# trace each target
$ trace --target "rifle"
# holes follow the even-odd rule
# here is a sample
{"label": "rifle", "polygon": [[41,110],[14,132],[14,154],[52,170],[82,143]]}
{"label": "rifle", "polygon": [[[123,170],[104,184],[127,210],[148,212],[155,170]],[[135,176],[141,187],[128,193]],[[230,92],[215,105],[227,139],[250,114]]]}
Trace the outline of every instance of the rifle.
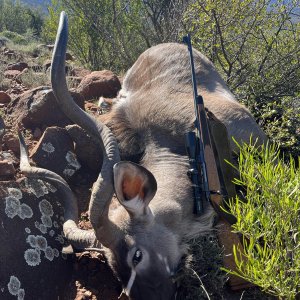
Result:
{"label": "rifle", "polygon": [[204,212],[204,201],[210,202],[210,194],[206,163],[205,160],[205,150],[204,148],[205,144],[210,143],[210,139],[207,119],[202,95],[198,95],[194,63],[192,49],[190,34],[183,37],[183,43],[187,45],[190,56],[190,60],[192,79],[195,113],[196,118],[195,123],[195,131],[188,132],[186,135],[186,147],[189,159],[190,167],[188,174],[193,183],[194,203],[194,214],[199,215]]}

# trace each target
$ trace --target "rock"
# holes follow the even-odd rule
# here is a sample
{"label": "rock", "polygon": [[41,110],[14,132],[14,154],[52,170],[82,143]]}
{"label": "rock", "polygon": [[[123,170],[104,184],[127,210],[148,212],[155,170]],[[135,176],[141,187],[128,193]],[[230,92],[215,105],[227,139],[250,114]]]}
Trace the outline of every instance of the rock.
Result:
{"label": "rock", "polygon": [[13,50],[12,50],[5,48],[2,53],[2,54],[10,59],[16,59],[18,57],[17,53]]}
{"label": "rock", "polygon": [[29,72],[29,67],[24,69],[21,71],[21,72],[19,76],[20,76]]}
{"label": "rock", "polygon": [[35,128],[33,132],[33,136],[35,139],[39,139],[42,135],[42,133],[41,129],[37,128]]}
{"label": "rock", "polygon": [[4,134],[3,139],[3,143],[5,147],[6,150],[10,150],[14,152],[14,153],[18,155],[20,152],[19,145],[19,141],[17,137],[17,136],[10,132],[8,132]]}
{"label": "rock", "polygon": [[73,56],[68,52],[66,52],[66,53],[65,59],[68,60],[72,60],[70,61],[74,60]]}
{"label": "rock", "polygon": [[86,111],[90,111],[94,113],[98,111],[98,106],[96,104],[88,102],[87,103],[86,101],[85,106]]}
{"label": "rock", "polygon": [[100,114],[103,114],[111,110],[113,104],[115,99],[111,99],[102,97],[100,97],[98,103],[98,109]]}
{"label": "rock", "polygon": [[37,47],[39,49],[48,49],[46,44],[38,44]]}
{"label": "rock", "polygon": [[10,102],[11,101],[11,97],[6,93],[4,91],[0,91],[0,103],[5,104]]}
{"label": "rock", "polygon": [[6,45],[9,41],[9,39],[3,36],[1,36],[0,39],[0,47],[6,46]]}
{"label": "rock", "polygon": [[112,72],[107,70],[101,71],[96,71],[84,77],[77,89],[77,91],[86,99],[84,100],[89,100],[95,98],[99,98],[100,96],[109,97],[116,97],[117,94],[121,87],[120,81],[116,75]]}
{"label": "rock", "polygon": [[17,95],[23,94],[26,90],[29,90],[21,84],[15,84],[15,86],[12,82],[11,87],[11,88],[6,91],[6,93],[10,94],[13,100],[14,99],[18,96]]}
{"label": "rock", "polygon": [[6,150],[2,151],[2,145],[0,148],[1,152],[0,153],[0,181],[6,181],[14,178],[16,171],[15,167],[19,161],[11,150]]}
{"label": "rock", "polygon": [[0,153],[0,160],[6,160],[13,163],[15,167],[16,166],[19,164],[19,157],[18,159],[12,150],[5,150]]}
{"label": "rock", "polygon": [[75,153],[79,160],[82,165],[89,168],[89,169],[99,173],[101,169],[103,160],[103,156],[101,148],[82,128],[77,125],[70,125],[65,127],[71,138],[75,143]]}
{"label": "rock", "polygon": [[73,143],[68,133],[65,129],[58,127],[48,127],[45,131],[38,143],[34,148],[31,153],[31,157],[34,162],[40,167],[45,168],[54,172],[60,175],[67,180],[68,179],[73,176],[75,172],[81,168],[81,166],[74,152],[74,148]]}
{"label": "rock", "polygon": [[12,79],[18,76],[21,72],[17,70],[8,70],[4,72],[4,77],[7,78]]}
{"label": "rock", "polygon": [[[54,96],[52,90],[48,87],[39,87],[34,89],[27,91],[19,96],[8,105],[7,109],[7,113],[10,113],[14,119],[16,123],[22,123],[25,128],[34,129],[38,127],[42,129],[49,126],[57,125],[63,127],[72,123],[65,115],[60,109]],[[71,91],[71,94],[78,106],[84,109],[84,101],[82,97],[77,93]]]}
{"label": "rock", "polygon": [[54,49],[54,44],[50,44],[46,45],[47,49],[51,51]]}
{"label": "rock", "polygon": [[5,125],[4,121],[0,115],[0,150],[1,152],[2,143],[2,139],[5,133]]}
{"label": "rock", "polygon": [[[49,59],[47,60],[43,63],[43,68],[45,71],[50,70],[51,65],[52,61]],[[67,65],[65,67],[65,71],[68,75],[71,71],[71,67]]]}
{"label": "rock", "polygon": [[28,68],[28,64],[25,62],[17,62],[19,63],[9,64],[6,68],[6,70],[15,70],[22,71],[27,68]]}
{"label": "rock", "polygon": [[0,189],[0,218],[1,222],[0,231],[0,279],[0,291],[1,299],[39,299],[47,300],[58,299],[63,299],[63,294],[69,282],[72,269],[72,262],[61,253],[64,241],[62,234],[62,224],[63,210],[61,205],[62,197],[54,186],[39,179],[23,179],[18,182],[12,181],[1,182]]}
{"label": "rock", "polygon": [[49,59],[47,59],[43,64],[43,69],[47,70],[51,65],[51,62],[53,62]]}
{"label": "rock", "polygon": [[0,177],[4,177],[6,179],[7,179],[6,177],[11,178],[15,176],[16,171],[14,167],[13,162],[8,160],[0,160]]}
{"label": "rock", "polygon": [[74,68],[70,71],[70,76],[79,77],[84,77],[92,73],[91,72],[91,71],[87,69],[76,67]]}
{"label": "rock", "polygon": [[43,72],[45,71],[45,67],[40,65],[32,65],[28,67],[30,69],[34,71],[35,72]]}

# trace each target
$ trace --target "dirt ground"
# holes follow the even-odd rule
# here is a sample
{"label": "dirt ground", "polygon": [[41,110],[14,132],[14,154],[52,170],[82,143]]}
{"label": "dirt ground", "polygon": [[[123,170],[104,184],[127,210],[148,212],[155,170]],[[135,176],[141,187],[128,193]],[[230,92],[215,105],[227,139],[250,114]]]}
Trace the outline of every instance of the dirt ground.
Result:
{"label": "dirt ground", "polygon": [[106,263],[104,258],[101,253],[91,252],[84,252],[76,255],[75,254],[73,268],[73,276],[72,280],[67,288],[65,295],[64,300],[88,300],[86,299],[99,300],[106,299],[117,300],[121,292],[121,286],[115,278]]}

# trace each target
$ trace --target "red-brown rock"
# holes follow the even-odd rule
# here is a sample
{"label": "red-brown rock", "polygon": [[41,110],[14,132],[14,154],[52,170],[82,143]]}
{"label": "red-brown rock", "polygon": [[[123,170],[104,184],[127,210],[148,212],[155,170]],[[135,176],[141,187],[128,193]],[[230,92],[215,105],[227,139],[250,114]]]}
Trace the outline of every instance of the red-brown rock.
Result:
{"label": "red-brown rock", "polygon": [[[11,114],[14,119],[16,123],[22,123],[25,128],[34,129],[38,127],[42,129],[48,126],[52,126],[57,125],[63,127],[67,125],[73,123],[65,115],[60,109],[57,102],[55,97],[52,91],[49,87],[40,87],[27,91],[19,96],[15,99],[8,105],[7,112]],[[84,108],[84,102],[83,98],[79,93],[71,92],[72,97],[79,107]]]}
{"label": "red-brown rock", "polygon": [[3,138],[3,142],[6,150],[10,150],[14,152],[15,154],[19,154],[20,151],[19,146],[19,142],[17,136],[10,132],[8,132],[4,134]]}
{"label": "red-brown rock", "polygon": [[22,71],[14,70],[8,70],[4,72],[5,79],[6,78],[12,79],[18,76],[21,72]]}
{"label": "red-brown rock", "polygon": [[22,71],[27,68],[28,68],[28,64],[25,62],[17,62],[19,63],[9,64],[6,69],[7,70],[15,70]]}
{"label": "red-brown rock", "polygon": [[86,111],[97,112],[98,110],[98,106],[95,104],[90,102],[86,102],[85,105],[85,107]]}
{"label": "red-brown rock", "polygon": [[29,90],[21,84],[11,84],[11,88],[10,88],[5,92],[10,95],[12,99],[14,99],[19,95],[23,93],[27,90]]}
{"label": "red-brown rock", "polygon": [[77,170],[81,168],[80,164],[77,160],[76,156],[74,152],[74,146],[72,141],[68,133],[65,129],[58,127],[48,127],[45,131],[38,143],[34,148],[31,153],[31,159],[35,162],[37,166],[50,170],[60,175],[66,179],[66,180],[73,176]]}
{"label": "red-brown rock", "polygon": [[16,59],[18,57],[17,53],[13,50],[11,50],[7,48],[5,48],[2,53],[3,53],[3,55],[11,59],[14,58]]}
{"label": "red-brown rock", "polygon": [[87,100],[98,98],[101,96],[108,97],[115,97],[120,89],[121,85],[119,80],[117,76],[112,72],[107,70],[101,71],[96,71],[84,77],[77,89],[78,92]]}
{"label": "red-brown rock", "polygon": [[91,72],[91,71],[87,69],[76,67],[74,68],[70,71],[70,75],[76,77],[84,77],[92,73]]}
{"label": "red-brown rock", "polygon": [[98,173],[100,172],[102,166],[103,156],[101,148],[82,128],[77,125],[70,125],[65,127],[71,138],[75,143],[75,153],[79,160],[82,165]]}
{"label": "red-brown rock", "polygon": [[6,177],[13,177],[15,175],[16,171],[15,169],[12,161],[4,160],[0,160],[0,177],[5,177],[6,180]]}
{"label": "red-brown rock", "polygon": [[0,91],[0,103],[5,104],[10,102],[11,101],[11,97],[6,93],[4,91]]}
{"label": "red-brown rock", "polygon": [[[43,64],[43,69],[47,71],[51,66],[52,61],[50,59],[46,60]],[[66,65],[65,67],[65,71],[68,75],[71,71],[71,67],[68,65]]]}

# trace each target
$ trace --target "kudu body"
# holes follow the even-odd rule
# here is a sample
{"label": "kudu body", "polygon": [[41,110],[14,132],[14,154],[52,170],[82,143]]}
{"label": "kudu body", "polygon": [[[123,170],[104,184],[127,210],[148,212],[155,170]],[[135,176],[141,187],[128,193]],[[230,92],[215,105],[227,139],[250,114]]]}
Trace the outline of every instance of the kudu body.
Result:
{"label": "kudu body", "polygon": [[[72,100],[67,90],[64,67],[64,61],[67,41],[67,18],[62,12],[53,58],[51,75],[53,90],[62,109],[69,118],[82,127],[101,144],[104,155],[104,160],[101,172],[93,187],[89,211],[94,232],[82,232],[75,226],[77,210],[72,206],[64,227],[66,236],[76,247],[87,247],[100,243],[104,246],[109,263],[122,282],[126,293],[133,299],[172,299],[175,292],[171,277],[175,273],[181,258],[186,252],[188,239],[211,228],[214,217],[213,209],[208,205],[204,214],[198,217],[193,215],[193,200],[191,183],[187,175],[188,159],[185,153],[184,134],[193,128],[194,116],[193,100],[188,52],[185,46],[173,43],[159,45],[146,50],[127,73],[117,102],[108,116],[107,124],[110,129],[79,109]],[[265,137],[248,110],[237,102],[209,60],[198,52],[194,50],[194,56],[198,86],[207,108],[221,121],[226,125],[229,135],[234,137],[239,141],[248,141],[251,135],[263,142]],[[71,192],[63,181],[45,171],[49,180],[60,184],[63,188],[67,203],[74,203]],[[119,205],[112,207],[111,201],[114,190],[118,198]],[[139,163],[120,161],[120,157],[127,160],[133,159]]]}

